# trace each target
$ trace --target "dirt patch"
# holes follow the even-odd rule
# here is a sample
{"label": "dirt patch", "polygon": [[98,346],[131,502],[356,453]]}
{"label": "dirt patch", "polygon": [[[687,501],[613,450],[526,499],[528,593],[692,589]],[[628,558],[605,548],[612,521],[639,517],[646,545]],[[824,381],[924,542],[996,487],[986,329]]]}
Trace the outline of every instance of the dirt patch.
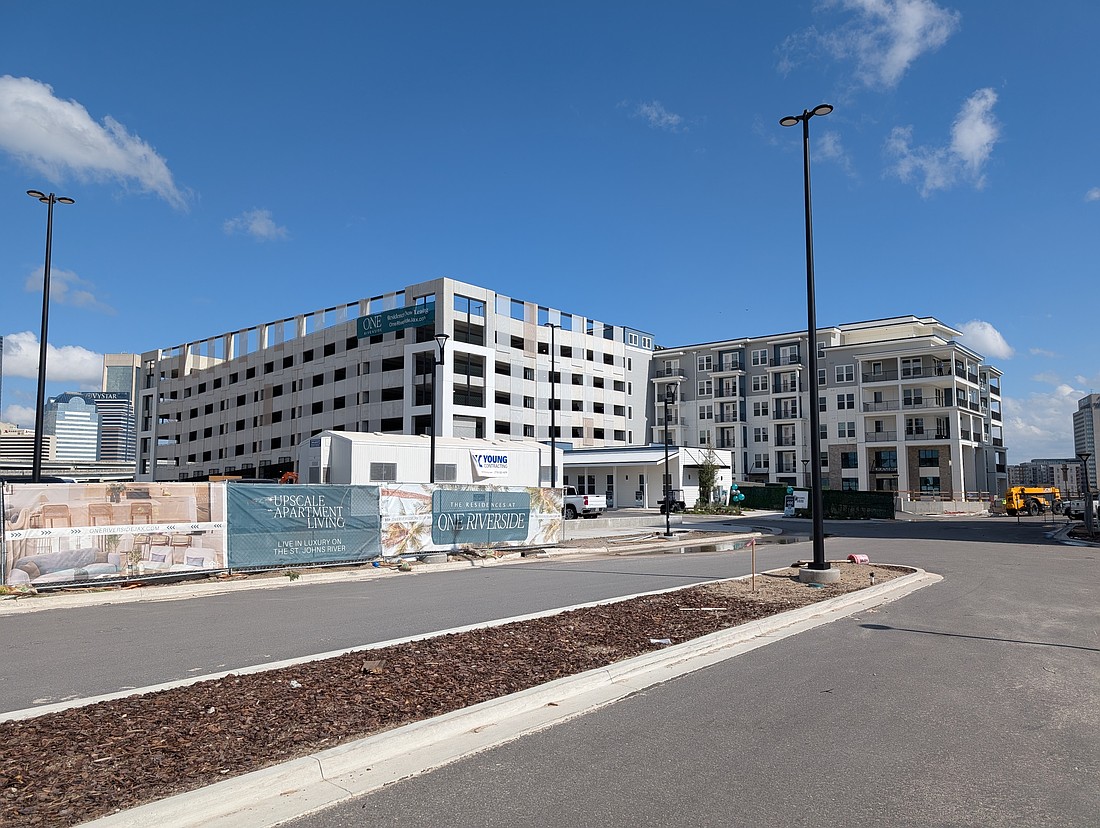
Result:
{"label": "dirt patch", "polygon": [[679,642],[867,587],[873,570],[879,583],[912,571],[908,568],[840,563],[841,582],[818,589],[797,582],[795,569],[755,577],[755,592],[750,580],[716,583],[562,613],[554,616],[412,642],[258,674],[229,676],[176,689],[94,704],[18,722],[0,723],[0,826],[69,826],[374,734],[661,648],[659,641]]}

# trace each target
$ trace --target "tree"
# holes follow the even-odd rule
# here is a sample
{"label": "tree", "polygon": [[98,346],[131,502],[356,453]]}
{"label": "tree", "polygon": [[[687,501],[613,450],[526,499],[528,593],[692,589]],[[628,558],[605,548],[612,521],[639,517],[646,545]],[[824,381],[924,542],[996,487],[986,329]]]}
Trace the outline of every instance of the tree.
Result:
{"label": "tree", "polygon": [[699,490],[698,504],[702,506],[710,505],[711,496],[716,484],[718,473],[718,466],[713,452],[708,447],[704,452],[703,460],[700,465],[698,474]]}

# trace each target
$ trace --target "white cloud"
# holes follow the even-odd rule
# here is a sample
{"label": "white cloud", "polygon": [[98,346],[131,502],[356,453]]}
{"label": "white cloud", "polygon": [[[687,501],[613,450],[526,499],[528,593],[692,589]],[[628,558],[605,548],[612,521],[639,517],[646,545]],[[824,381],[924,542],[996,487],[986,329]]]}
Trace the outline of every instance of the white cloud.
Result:
{"label": "white cloud", "polygon": [[995,327],[987,322],[975,319],[961,325],[959,329],[963,332],[963,338],[964,344],[988,358],[1001,359],[1007,359],[1013,356],[1014,350]]}
{"label": "white cloud", "polygon": [[102,124],[95,121],[81,104],[56,97],[51,86],[31,78],[0,75],[0,148],[47,177],[51,182],[60,183],[67,172],[82,180],[113,180],[136,183],[142,190],[156,194],[176,208],[186,209],[186,197],[177,187],[165,160],[146,142],[110,116],[104,117]]}
{"label": "white cloud", "polygon": [[36,420],[36,412],[35,407],[13,404],[4,408],[2,413],[0,413],[0,421],[8,423],[12,423],[22,428],[33,428]]}
{"label": "white cloud", "polygon": [[1058,358],[1058,354],[1052,351],[1046,349],[1035,347],[1029,348],[1029,353],[1033,355],[1054,359],[1054,358]]}
{"label": "white cloud", "polygon": [[660,101],[655,101],[639,104],[636,109],[634,115],[645,119],[651,127],[673,132],[678,132],[682,129],[683,117],[667,110]]}
{"label": "white cloud", "polygon": [[897,159],[891,171],[903,181],[919,179],[921,195],[926,197],[936,190],[951,188],[960,180],[968,180],[980,189],[985,183],[983,168],[1000,136],[1000,125],[991,111],[998,98],[992,89],[984,88],[977,91],[964,102],[953,124],[950,144],[943,147],[912,147],[912,126],[894,128],[886,144],[886,152]]}
{"label": "white cloud", "polygon": [[271,211],[264,209],[254,209],[245,211],[235,218],[229,219],[224,223],[224,230],[228,235],[241,234],[247,234],[260,241],[268,241],[284,239],[288,237],[287,227],[278,226],[274,220]]}
{"label": "white cloud", "polygon": [[1073,436],[1072,415],[1077,409],[1077,401],[1085,394],[1066,384],[1060,384],[1047,393],[1035,392],[1024,399],[1005,397],[1003,401],[1005,446],[1008,451],[1010,463],[1020,463],[1034,458],[1051,457],[1073,457]]}
{"label": "white cloud", "polygon": [[[63,304],[90,309],[113,315],[117,312],[114,308],[99,300],[92,292],[93,284],[82,279],[73,272],[51,267],[50,292],[51,303]],[[23,288],[28,292],[42,292],[43,270],[38,270],[28,275]]]}
{"label": "white cloud", "polygon": [[832,131],[826,131],[820,137],[814,155],[815,160],[819,159],[831,161],[837,164],[849,175],[854,175],[853,165],[842,143],[839,133]]}
{"label": "white cloud", "polygon": [[[102,379],[103,355],[78,346],[71,345],[58,347],[49,344],[47,351],[47,380],[55,382],[73,382],[86,386],[99,387]],[[37,378],[38,371],[39,343],[37,335],[29,331],[6,334],[3,339],[3,375],[11,377]]]}
{"label": "white cloud", "polygon": [[941,47],[959,29],[959,12],[942,8],[929,0],[828,0],[820,6],[824,9],[837,7],[852,14],[852,19],[835,29],[822,31],[811,28],[787,38],[780,50],[779,71],[787,73],[800,61],[803,54],[812,55],[819,47],[837,60],[854,60],[856,76],[867,87],[891,88],[897,85],[911,65],[920,57]]}
{"label": "white cloud", "polygon": [[1085,197],[1085,200],[1090,202],[1100,200],[1100,187],[1093,187],[1088,190]]}

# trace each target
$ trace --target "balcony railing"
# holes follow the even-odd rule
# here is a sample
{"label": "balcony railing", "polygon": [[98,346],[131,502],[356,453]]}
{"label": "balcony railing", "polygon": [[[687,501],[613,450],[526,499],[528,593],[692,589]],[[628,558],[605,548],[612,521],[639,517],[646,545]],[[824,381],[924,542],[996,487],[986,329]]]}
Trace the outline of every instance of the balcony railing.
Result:
{"label": "balcony railing", "polygon": [[673,378],[686,379],[687,374],[684,368],[673,368],[671,369],[660,369],[654,372],[654,379],[668,379]]}
{"label": "balcony railing", "polygon": [[907,441],[914,440],[944,440],[950,438],[949,431],[926,431],[922,430],[918,431],[913,429],[906,429],[905,438]]}
{"label": "balcony railing", "polygon": [[798,382],[775,382],[772,387],[772,393],[797,393],[801,391]]}
{"label": "balcony railing", "polygon": [[772,364],[781,366],[788,365],[802,365],[801,354],[788,354],[779,357],[778,361]]}
{"label": "balcony railing", "polygon": [[992,444],[996,447],[1003,447],[1004,443],[1003,442],[1003,438],[994,437],[992,440]]}
{"label": "balcony railing", "polygon": [[896,431],[872,431],[865,433],[865,440],[868,442],[893,442],[897,440],[898,432]]}
{"label": "balcony railing", "polygon": [[800,417],[797,408],[778,408],[773,411],[773,420],[782,420],[799,419]]}
{"label": "balcony railing", "polygon": [[790,437],[784,437],[782,436],[777,438],[775,445],[778,447],[792,447],[797,445],[796,438],[792,436]]}
{"label": "balcony railing", "polygon": [[715,387],[713,396],[716,398],[733,398],[739,396],[738,389],[732,386],[720,386],[716,388]]}
{"label": "balcony railing", "polygon": [[714,368],[714,372],[718,373],[725,372],[730,372],[743,371],[745,367],[743,363],[736,361],[724,361],[726,362],[721,362]]}
{"label": "balcony railing", "polygon": [[893,381],[897,381],[899,377],[899,373],[897,369],[889,369],[884,371],[876,373],[872,372],[868,373],[861,373],[861,378],[863,383],[867,383]]}
{"label": "balcony railing", "polygon": [[900,406],[900,401],[896,400],[889,400],[877,402],[863,402],[863,412],[869,412],[890,411],[899,410]]}
{"label": "balcony railing", "polygon": [[1001,412],[997,411],[991,411],[991,418],[996,421],[1001,421],[1002,417]]}

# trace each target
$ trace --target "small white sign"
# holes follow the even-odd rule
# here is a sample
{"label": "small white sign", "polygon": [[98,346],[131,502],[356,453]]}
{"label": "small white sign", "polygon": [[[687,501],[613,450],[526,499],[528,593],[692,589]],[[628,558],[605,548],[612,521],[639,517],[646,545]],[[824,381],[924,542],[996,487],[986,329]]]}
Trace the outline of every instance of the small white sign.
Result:
{"label": "small white sign", "polygon": [[795,508],[800,509],[806,509],[810,508],[810,493],[805,490],[796,490],[794,492],[795,504]]}
{"label": "small white sign", "polygon": [[508,461],[508,455],[500,452],[471,452],[471,456],[474,466],[475,474],[480,477],[498,477],[507,476],[509,472]]}

